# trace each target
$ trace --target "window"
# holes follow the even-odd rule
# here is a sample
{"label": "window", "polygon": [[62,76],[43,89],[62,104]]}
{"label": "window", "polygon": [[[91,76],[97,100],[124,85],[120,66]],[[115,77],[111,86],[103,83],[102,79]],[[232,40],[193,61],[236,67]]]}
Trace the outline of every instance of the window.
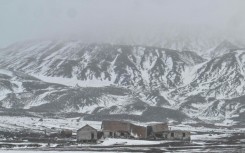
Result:
{"label": "window", "polygon": [[171,137],[174,137],[174,133],[171,133]]}
{"label": "window", "polygon": [[187,136],[185,135],[187,134],[183,133],[183,137]]}
{"label": "window", "polygon": [[111,138],[113,135],[113,133],[111,132],[109,134]]}

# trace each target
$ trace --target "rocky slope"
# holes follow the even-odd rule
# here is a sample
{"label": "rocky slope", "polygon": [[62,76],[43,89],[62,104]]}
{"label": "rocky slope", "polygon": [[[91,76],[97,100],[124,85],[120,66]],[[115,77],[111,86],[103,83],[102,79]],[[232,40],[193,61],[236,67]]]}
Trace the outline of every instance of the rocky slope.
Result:
{"label": "rocky slope", "polygon": [[24,72],[29,74],[33,74],[41,76],[45,76],[66,78],[87,81],[91,80],[96,81],[100,80],[109,84],[116,84],[125,86],[130,85],[137,87],[141,87],[150,86],[150,88],[161,85],[161,88],[167,90],[184,84],[184,79],[182,74],[190,67],[196,64],[204,62],[204,59],[197,55],[196,53],[187,51],[181,52],[174,50],[160,48],[133,46],[114,45],[102,44],[104,45],[94,44],[87,45],[79,42],[45,42],[41,43],[37,43],[17,44],[5,49],[2,53],[3,58],[0,62],[1,66],[6,68]]}
{"label": "rocky slope", "polygon": [[[34,77],[18,72],[0,69],[0,86],[1,84],[0,93],[0,108],[4,110],[9,109],[12,111],[23,113],[22,109],[23,109],[29,112],[42,113],[72,113],[76,112],[81,114],[82,113],[85,118],[92,120],[100,120],[103,115],[105,120],[105,118],[109,118],[117,116],[117,118],[125,118],[125,116],[136,120],[147,121],[151,120],[147,114],[153,114],[158,108],[150,105],[139,100],[139,98],[135,97],[129,89],[116,87],[112,86],[95,88],[96,87],[88,87],[84,88],[78,87],[70,87],[63,85],[44,82]],[[157,118],[153,119],[157,121],[169,120],[182,121],[189,117],[178,111],[166,108],[162,108],[163,112],[170,112],[167,114],[165,113],[165,117]]]}
{"label": "rocky slope", "polygon": [[[21,80],[15,89],[1,88],[3,91],[1,103],[3,108],[22,108],[37,112],[77,112],[91,114],[85,118],[97,120],[114,117],[122,118],[133,118],[136,120],[182,120],[190,117],[205,120],[237,120],[242,120],[239,116],[243,114],[244,106],[243,98],[244,94],[244,73],[245,51],[226,41],[222,42],[218,45],[213,47],[215,49],[210,53],[211,57],[208,61],[197,54],[197,53],[189,51],[179,51],[170,49],[153,47],[121,45],[101,44],[84,44],[78,41],[50,41],[18,43],[3,49],[0,53],[0,66],[13,72],[21,72],[35,77],[35,81]],[[17,95],[19,88],[28,93],[29,97],[15,99],[11,94]],[[5,78],[10,84],[14,82],[13,77]],[[40,84],[45,84],[45,87],[39,89]],[[25,82],[30,82],[27,87]],[[12,101],[16,101],[14,105]]]}
{"label": "rocky slope", "polygon": [[192,114],[193,116],[197,116],[213,118],[223,118],[235,116],[239,115],[243,112],[244,104],[243,100],[245,89],[244,83],[245,81],[244,68],[245,50],[235,50],[218,57],[214,58],[209,61],[205,63],[196,71],[194,79],[187,85],[176,89],[170,93],[170,96],[180,102],[178,104],[179,108],[185,112],[190,112],[187,114]]}

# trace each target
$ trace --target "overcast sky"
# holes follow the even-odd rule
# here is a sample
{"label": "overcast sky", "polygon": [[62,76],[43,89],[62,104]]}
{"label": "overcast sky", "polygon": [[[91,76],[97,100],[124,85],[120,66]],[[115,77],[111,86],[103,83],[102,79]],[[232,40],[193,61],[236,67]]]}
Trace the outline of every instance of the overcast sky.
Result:
{"label": "overcast sky", "polygon": [[122,41],[132,40],[136,43],[140,43],[151,37],[159,35],[174,35],[175,33],[189,31],[200,34],[213,33],[222,34],[236,38],[241,39],[245,38],[245,0],[0,0],[0,47],[4,47],[14,42],[19,41],[42,38],[74,38],[86,41],[102,41],[109,42],[113,40]]}

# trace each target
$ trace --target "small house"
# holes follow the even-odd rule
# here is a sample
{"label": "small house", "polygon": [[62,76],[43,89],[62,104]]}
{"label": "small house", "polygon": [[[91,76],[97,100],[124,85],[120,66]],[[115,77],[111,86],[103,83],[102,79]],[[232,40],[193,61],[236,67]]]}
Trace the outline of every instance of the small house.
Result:
{"label": "small house", "polygon": [[189,131],[173,130],[171,131],[166,131],[162,132],[162,138],[169,140],[181,140],[190,141],[191,137],[191,133]]}
{"label": "small house", "polygon": [[104,120],[103,122],[102,120],[102,124],[101,128],[103,132],[104,136],[104,137],[121,138],[130,138],[145,139],[147,136],[147,132],[146,127],[135,125],[131,123],[124,121],[118,121]]}
{"label": "small house", "polygon": [[131,124],[130,135],[135,138],[140,139],[146,139],[147,137],[147,128],[146,127],[137,125]]}
{"label": "small house", "polygon": [[98,133],[97,130],[89,125],[85,125],[85,126],[77,130],[77,142],[81,142],[85,143],[89,142],[96,143],[97,139],[98,139],[97,134]]}
{"label": "small house", "polygon": [[129,122],[121,121],[115,121],[105,120],[103,121],[102,122],[101,129],[102,129],[104,136],[105,137],[118,138],[122,137],[120,138],[129,138],[130,136],[130,124]]}
{"label": "small house", "polygon": [[94,142],[94,144],[98,140],[103,137],[106,138],[125,138],[130,139],[128,138],[141,139],[152,139],[173,140],[179,140],[190,141],[191,137],[191,133],[188,131],[173,130],[169,130],[168,124],[166,123],[159,123],[148,125],[147,127],[143,126],[136,125],[129,122],[123,121],[103,120],[101,126],[101,131],[98,131],[94,128],[88,125],[86,125],[78,130],[77,133],[77,141],[80,142]]}
{"label": "small house", "polygon": [[157,137],[161,137],[161,133],[164,131],[168,131],[169,129],[168,124],[166,123],[157,123],[155,124],[151,124],[147,126],[147,136],[150,137],[155,137],[153,138]]}

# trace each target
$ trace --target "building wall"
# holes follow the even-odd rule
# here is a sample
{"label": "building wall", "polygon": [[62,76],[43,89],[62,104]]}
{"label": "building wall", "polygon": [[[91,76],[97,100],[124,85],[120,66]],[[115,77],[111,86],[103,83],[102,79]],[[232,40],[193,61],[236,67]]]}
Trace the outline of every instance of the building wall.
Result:
{"label": "building wall", "polygon": [[103,131],[103,135],[105,138],[109,137],[113,137],[113,133],[110,134],[110,131]]}
{"label": "building wall", "polygon": [[190,132],[184,131],[167,131],[162,133],[162,138],[170,140],[190,140],[191,134]]}
{"label": "building wall", "polygon": [[132,137],[140,139],[147,139],[145,138],[154,139],[158,139],[177,140],[190,140],[190,132],[186,131],[170,131],[168,126],[166,123],[162,123],[151,125],[146,127],[135,125],[131,123],[127,122],[115,121],[103,121],[102,124],[103,135],[104,137],[123,138],[128,138]]}
{"label": "building wall", "polygon": [[[87,126],[85,127],[84,127],[81,129],[77,131],[77,141],[82,141],[87,140],[87,141],[89,140],[97,140],[97,130],[94,129],[88,126]],[[92,133],[94,136],[94,138],[92,139]]]}
{"label": "building wall", "polygon": [[146,127],[135,125],[131,123],[127,122],[119,121],[103,121],[102,124],[102,128],[104,135],[104,137],[112,137],[125,138],[129,138],[130,136],[141,139],[145,139],[147,136],[147,131]]}
{"label": "building wall", "polygon": [[159,124],[149,125],[152,127],[152,131],[156,133],[159,132],[165,131],[169,130],[168,125],[165,123],[161,123]]}
{"label": "building wall", "polygon": [[136,138],[143,139],[147,138],[147,128],[145,127],[132,124],[131,125],[131,135],[132,135]]}
{"label": "building wall", "polygon": [[102,127],[100,127],[104,130],[102,131],[110,131],[114,132],[119,131],[128,131],[129,133],[130,129],[130,123],[126,122],[118,121],[103,121],[102,123]]}
{"label": "building wall", "polygon": [[128,132],[122,131],[121,132],[119,131],[114,132],[116,131],[111,132],[113,131],[103,131],[103,135],[106,139],[106,137],[115,138],[129,138],[130,136],[130,134]]}

